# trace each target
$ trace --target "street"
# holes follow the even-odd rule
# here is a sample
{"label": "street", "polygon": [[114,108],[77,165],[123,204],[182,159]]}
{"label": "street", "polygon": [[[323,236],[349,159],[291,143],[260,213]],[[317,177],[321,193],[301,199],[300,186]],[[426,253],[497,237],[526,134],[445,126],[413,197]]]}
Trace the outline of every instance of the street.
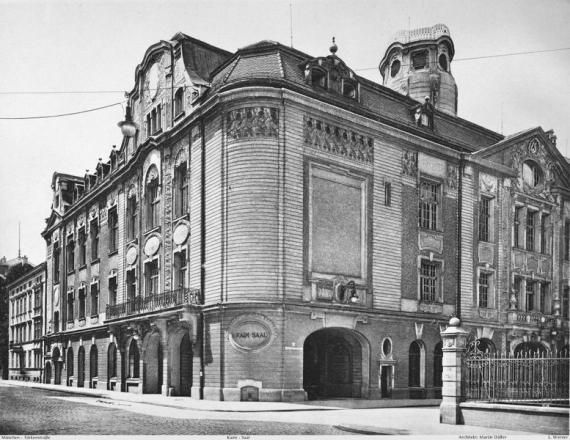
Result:
{"label": "street", "polygon": [[[207,412],[179,410],[143,404],[116,401],[94,397],[73,395],[55,391],[23,387],[0,385],[0,434],[38,435],[42,434],[57,435],[241,435],[284,435],[347,435],[347,432],[328,426],[316,424],[245,420],[243,416],[238,420],[224,419],[219,417],[228,416],[235,419],[236,414],[214,414]],[[171,414],[177,417],[167,417],[160,414]],[[218,417],[209,419],[210,414]]]}

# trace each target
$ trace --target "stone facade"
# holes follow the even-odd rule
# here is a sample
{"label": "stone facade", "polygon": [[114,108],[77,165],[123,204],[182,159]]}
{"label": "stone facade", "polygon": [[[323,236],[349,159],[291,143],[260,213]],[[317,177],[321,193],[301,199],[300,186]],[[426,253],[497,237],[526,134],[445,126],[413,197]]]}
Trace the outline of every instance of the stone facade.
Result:
{"label": "stone facade", "polygon": [[[510,139],[415,101],[357,76],[331,49],[331,55],[314,58],[276,43],[260,42],[232,54],[178,33],[173,38],[150,47],[136,70],[136,84],[128,98],[139,131],[83,177],[55,173],[53,211],[43,234],[47,244],[46,379],[54,383],[140,393],[161,393],[219,400],[298,400],[318,398],[423,398],[441,395],[441,368],[444,351],[440,335],[461,299],[461,320],[472,338],[486,339],[496,351],[515,350],[521,341],[538,341],[549,351],[568,345],[568,329],[560,299],[569,278],[564,260],[564,222],[570,220],[568,165],[540,127]],[[533,208],[549,215],[549,250],[540,255],[525,250],[525,273],[515,267],[520,249],[512,243],[514,209],[533,199]],[[532,303],[540,310],[524,311],[509,302],[515,275],[549,283],[548,301]],[[529,175],[527,157],[519,152],[514,166],[510,152],[536,138],[542,159],[531,159],[540,169],[529,196],[516,177]],[[535,242],[541,246],[540,225]]]}

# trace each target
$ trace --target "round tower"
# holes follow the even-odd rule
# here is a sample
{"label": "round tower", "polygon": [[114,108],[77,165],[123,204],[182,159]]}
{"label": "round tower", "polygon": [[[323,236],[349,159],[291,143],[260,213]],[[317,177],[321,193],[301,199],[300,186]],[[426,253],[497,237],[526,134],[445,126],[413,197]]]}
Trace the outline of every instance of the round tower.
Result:
{"label": "round tower", "polygon": [[457,87],[450,68],[454,53],[454,45],[448,27],[442,23],[429,27],[399,31],[393,36],[385,53],[379,65],[379,69],[383,79],[383,85],[423,103],[428,96],[431,102],[438,110],[455,115],[457,111]]}

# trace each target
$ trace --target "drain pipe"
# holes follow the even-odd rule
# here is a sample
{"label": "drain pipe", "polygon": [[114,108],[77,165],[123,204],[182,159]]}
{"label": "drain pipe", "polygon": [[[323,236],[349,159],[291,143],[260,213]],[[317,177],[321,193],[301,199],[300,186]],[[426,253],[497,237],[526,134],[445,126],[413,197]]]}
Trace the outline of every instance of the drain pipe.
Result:
{"label": "drain pipe", "polygon": [[204,358],[206,350],[205,343],[206,330],[204,310],[205,300],[205,249],[206,251],[205,240],[206,235],[205,233],[206,193],[205,189],[206,177],[206,153],[205,132],[203,115],[200,120],[201,152],[201,182],[200,197],[201,201],[200,218],[200,246],[201,250],[200,255],[200,269],[201,315],[201,333],[200,376],[200,400],[204,399],[204,395],[205,379],[204,374],[205,362]]}
{"label": "drain pipe", "polygon": [[459,319],[461,319],[461,286],[462,264],[462,254],[461,256],[462,248],[461,244],[462,234],[462,204],[463,176],[465,164],[464,163],[464,153],[460,153],[458,175],[458,192],[457,203],[458,207],[457,218],[457,276],[456,299],[456,309],[455,316]]}

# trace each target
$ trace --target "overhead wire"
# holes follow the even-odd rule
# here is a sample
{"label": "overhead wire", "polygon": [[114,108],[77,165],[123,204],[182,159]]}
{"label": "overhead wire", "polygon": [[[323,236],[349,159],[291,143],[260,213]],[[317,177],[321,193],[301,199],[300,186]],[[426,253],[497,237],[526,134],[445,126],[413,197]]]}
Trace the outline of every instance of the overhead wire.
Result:
{"label": "overhead wire", "polygon": [[112,104],[84,110],[73,112],[59,114],[49,115],[32,116],[12,117],[0,117],[0,120],[21,120],[40,119],[44,119],[64,117],[69,116],[92,112],[108,108],[119,105],[123,106],[122,105],[125,101],[121,101]]}

